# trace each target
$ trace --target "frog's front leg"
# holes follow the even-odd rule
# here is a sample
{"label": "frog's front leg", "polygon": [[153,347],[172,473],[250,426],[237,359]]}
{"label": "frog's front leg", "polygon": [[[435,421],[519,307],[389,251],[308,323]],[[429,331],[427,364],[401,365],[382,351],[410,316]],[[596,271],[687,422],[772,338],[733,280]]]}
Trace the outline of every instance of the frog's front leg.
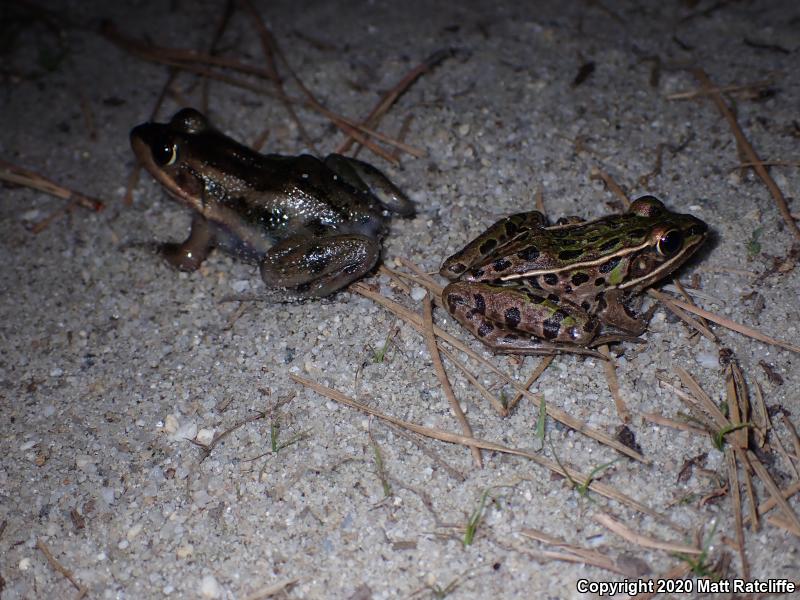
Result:
{"label": "frog's front leg", "polygon": [[214,247],[216,235],[213,226],[201,215],[196,212],[193,216],[190,236],[183,243],[164,243],[157,246],[164,259],[176,268],[182,271],[192,272],[198,269]]}
{"label": "frog's front leg", "polygon": [[399,188],[392,183],[384,173],[367,162],[337,154],[330,154],[324,160],[325,165],[340,177],[343,181],[362,193],[368,193],[374,196],[382,206],[391,211],[402,216],[413,216],[415,211],[413,203]]}
{"label": "frog's front leg", "polygon": [[377,262],[380,252],[380,244],[372,238],[356,234],[341,234],[316,237],[304,235],[295,235],[280,241],[269,250],[260,264],[262,279],[270,288],[286,288],[295,296],[300,298],[322,297],[342,288],[370,271]]}
{"label": "frog's front leg", "polygon": [[603,324],[612,327],[617,332],[605,332],[591,343],[595,346],[604,343],[619,341],[634,341],[646,331],[650,320],[657,307],[656,303],[641,316],[634,316],[628,311],[624,292],[615,288],[605,291],[597,309],[597,316]]}
{"label": "frog's front leg", "polygon": [[[520,234],[531,230],[541,228],[546,225],[546,218],[538,210],[510,215],[496,222],[458,252],[454,254],[444,261],[440,269],[440,274],[449,279],[456,279],[471,267],[479,263],[492,254],[496,253]],[[519,252],[526,252],[522,248]]]}
{"label": "frog's front leg", "polygon": [[464,326],[483,342],[496,351],[520,353],[541,353],[543,340],[554,344],[587,345],[595,336],[600,325],[580,308],[568,302],[545,298],[516,287],[507,287],[484,283],[458,281],[447,285],[442,294],[442,300],[448,311]]}

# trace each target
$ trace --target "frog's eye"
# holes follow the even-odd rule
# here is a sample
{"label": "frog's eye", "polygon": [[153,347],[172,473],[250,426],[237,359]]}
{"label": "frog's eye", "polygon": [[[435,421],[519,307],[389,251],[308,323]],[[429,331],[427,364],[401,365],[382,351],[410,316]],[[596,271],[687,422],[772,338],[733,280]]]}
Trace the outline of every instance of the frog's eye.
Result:
{"label": "frog's eye", "polygon": [[657,242],[656,247],[657,252],[663,257],[668,258],[680,250],[683,243],[683,234],[678,230],[670,230],[663,234]]}
{"label": "frog's eye", "polygon": [[176,162],[178,154],[177,148],[177,144],[166,142],[153,145],[152,150],[153,160],[160,166],[170,166]]}

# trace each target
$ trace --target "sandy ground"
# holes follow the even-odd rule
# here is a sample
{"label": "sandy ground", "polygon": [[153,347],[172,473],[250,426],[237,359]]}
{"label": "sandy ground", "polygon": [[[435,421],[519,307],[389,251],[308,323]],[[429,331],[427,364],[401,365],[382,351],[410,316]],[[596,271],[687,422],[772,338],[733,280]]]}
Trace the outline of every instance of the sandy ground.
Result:
{"label": "sandy ground", "polygon": [[[549,419],[544,456],[585,473],[614,460],[597,477],[663,516],[661,521],[593,492],[585,493],[526,458],[485,451],[480,470],[465,447],[404,435],[293,382],[291,374],[319,382],[400,419],[458,432],[422,336],[374,302],[355,293],[341,292],[331,301],[289,305],[220,303],[225,296],[261,291],[257,268],[215,253],[197,274],[179,274],[136,242],[184,239],[190,216],[143,175],[129,207],[121,201],[134,161],[128,143],[129,128],[146,120],[167,77],[167,69],[125,53],[95,33],[101,18],[112,19],[122,32],[166,46],[207,49],[223,3],[54,3],[62,33],[40,21],[9,20],[2,65],[0,157],[108,202],[101,214],[76,208],[35,235],[29,228],[63,206],[63,202],[28,188],[2,188],[0,334],[0,598],[74,598],[79,592],[46,560],[44,546],[94,598],[264,598],[271,585],[285,598],[577,598],[576,581],[652,580],[688,563],[670,553],[629,543],[596,522],[596,515],[607,513],[645,536],[690,545],[702,535],[708,565],[728,564],[724,577],[799,579],[799,538],[769,523],[745,532],[746,568],[737,554],[725,458],[707,436],[653,424],[641,415],[654,412],[681,421],[688,409],[659,379],[678,385],[677,368],[688,370],[716,402],[725,400],[725,376],[716,347],[659,309],[641,345],[626,344],[616,366],[633,433],[647,462],[636,461]],[[720,85],[773,81],[759,92],[727,97],[762,159],[798,160],[800,9],[795,2],[698,2],[576,3],[435,3],[377,2],[259,2],[259,9],[300,77],[331,108],[356,120],[415,65],[441,48],[454,54],[416,82],[380,125],[391,136],[411,117],[406,141],[426,153],[424,159],[403,155],[399,167],[362,152],[407,191],[419,208],[414,220],[394,220],[383,249],[386,265],[403,256],[430,272],[497,217],[531,208],[539,188],[549,215],[593,218],[620,210],[619,198],[591,176],[594,168],[608,173],[632,197],[653,192],[675,210],[694,214],[709,223],[715,236],[680,273],[684,281],[699,277],[699,305],[793,343],[800,337],[800,270],[757,277],[787,255],[793,240],[766,188],[752,173],[733,170],[740,159],[729,127],[709,100],[669,100],[669,95],[699,87],[686,66],[699,65]],[[783,417],[800,428],[797,355],[715,327],[721,346],[732,350],[752,390],[760,388],[776,427],[761,459],[781,489],[797,480],[798,456]],[[538,398],[613,437],[620,424],[599,360],[559,356],[532,389]],[[268,129],[268,151],[296,153],[307,149],[279,102],[271,97],[213,82],[209,97],[209,115],[222,130],[248,143]],[[501,418],[446,358],[453,388],[478,438],[532,450],[538,403],[525,398],[510,416]],[[225,54],[261,65],[262,51],[250,20],[238,12],[219,44]],[[563,549],[525,537],[535,529],[610,559],[617,572],[547,557],[544,552]],[[539,362],[492,355],[437,308],[434,320],[518,380],[524,381]],[[319,153],[332,151],[344,138],[318,114],[299,109]],[[196,79],[180,74],[159,116],[202,100]],[[384,276],[372,275],[366,283],[406,306],[421,312],[419,289],[410,296]],[[515,395],[486,368],[458,355],[497,398]],[[786,197],[798,196],[797,167],[775,167],[771,173]],[[197,444],[260,413],[272,416],[243,423],[205,455]],[[481,516],[472,545],[463,544],[465,525],[476,510]],[[373,358],[389,335],[395,335],[382,363]],[[696,468],[679,479],[685,461],[701,455]],[[96,137],[90,139],[82,105],[90,110]],[[761,503],[769,494],[758,480],[753,493]],[[588,62],[595,68],[580,84],[575,79]],[[761,361],[784,379],[782,384],[768,378]],[[795,463],[776,451],[780,439]]]}

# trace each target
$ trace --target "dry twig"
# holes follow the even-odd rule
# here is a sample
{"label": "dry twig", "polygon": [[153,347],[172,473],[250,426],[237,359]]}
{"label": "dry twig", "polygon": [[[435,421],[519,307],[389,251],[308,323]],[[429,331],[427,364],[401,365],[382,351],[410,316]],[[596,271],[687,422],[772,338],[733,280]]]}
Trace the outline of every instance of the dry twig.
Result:
{"label": "dry twig", "polygon": [[612,487],[586,475],[543,457],[535,453],[506,446],[489,441],[423,426],[382,413],[376,409],[358,402],[340,392],[294,374],[289,375],[294,381],[322,395],[345,405],[425,436],[442,441],[470,447],[474,446],[487,450],[524,457],[555,473],[575,481],[582,482],[589,481],[588,488],[607,498],[613,499],[637,511],[648,515],[662,522],[670,523],[664,516]]}
{"label": "dry twig", "polygon": [[299,580],[299,578],[290,578],[262,588],[246,596],[246,600],[262,600],[276,595],[280,593],[286,594],[286,590],[296,584]]}
{"label": "dry twig", "polygon": [[105,209],[105,204],[100,200],[62,186],[35,172],[0,159],[0,179],[14,184],[32,188],[81,206],[90,210],[97,212]]}
{"label": "dry twig", "polygon": [[[179,69],[258,93],[279,98],[278,92],[242,79],[239,79],[200,65],[206,64],[229,69],[271,81],[270,73],[266,70],[232,59],[205,54],[191,50],[167,48],[150,45],[123,35],[111,23],[105,23],[101,31],[102,35],[116,45],[146,60],[175,67]],[[389,162],[396,163],[393,156],[369,140],[365,136],[370,136],[414,156],[420,157],[426,155],[423,151],[385,135],[361,126],[347,118],[337,114],[315,101],[287,96],[288,101],[292,104],[307,107],[321,114],[343,132],[353,135],[358,141]]]}
{"label": "dry twig", "polygon": [[[543,356],[537,366],[523,385],[522,387],[527,391],[533,384],[540,377],[553,361],[555,357],[553,356]],[[509,404],[507,409],[509,413],[515,408],[524,395],[522,391],[518,391]]]}
{"label": "dry twig", "polygon": [[65,577],[78,591],[77,600],[84,597],[88,592],[88,588],[79,583],[70,570],[63,566],[54,556],[43,540],[39,538],[36,543],[37,547],[44,555],[51,566]]}
{"label": "dry twig", "polygon": [[570,562],[583,563],[626,576],[635,577],[640,574],[638,571],[622,567],[605,553],[600,551],[590,550],[577,545],[569,544],[545,533],[534,529],[522,529],[519,533],[528,538],[564,548],[567,552],[542,551],[542,554],[548,558]]}
{"label": "dry twig", "polygon": [[[440,50],[432,54],[406,74],[400,81],[382,96],[378,103],[362,123],[362,125],[374,129],[389,109],[408,88],[421,76],[435,67],[452,54],[452,50]],[[354,141],[353,136],[348,136],[335,152],[344,154],[350,148]]]}
{"label": "dry twig", "polygon": [[642,547],[666,551],[676,553],[680,553],[692,555],[697,555],[702,553],[701,549],[683,544],[662,541],[637,533],[622,523],[603,513],[598,513],[593,516],[594,520],[615,533],[627,541]]}
{"label": "dry twig", "polygon": [[[623,454],[642,462],[650,464],[642,455],[602,432],[591,427],[549,403],[547,403],[547,414],[556,420],[581,433],[617,450]],[[528,398],[538,402],[537,397],[524,388],[520,383],[502,371],[495,365],[465,345],[462,341],[434,325],[434,331],[436,336],[474,359],[496,374],[505,383],[511,386]],[[372,290],[362,283],[354,283],[349,289],[375,301],[403,319],[418,331],[423,333],[423,325],[421,317],[399,304]]]}
{"label": "dry twig", "polygon": [[[738,323],[677,299],[672,299],[669,301],[680,308],[692,313],[744,335],[768,344],[780,347],[796,353],[800,353],[800,347],[789,343],[766,335],[757,330]],[[658,294],[652,294],[653,290],[647,291],[658,298]]]}
{"label": "dry twig", "polygon": [[702,68],[693,69],[693,75],[701,83],[703,90],[708,93],[722,115],[727,120],[736,139],[738,146],[749,162],[753,164],[753,168],[769,190],[777,205],[780,213],[789,229],[797,239],[800,239],[800,229],[791,214],[783,194],[761,161],[751,144],[742,131],[735,116],[723,99],[719,91],[715,90],[710,79]]}
{"label": "dry twig", "polygon": [[609,390],[614,400],[618,416],[623,423],[629,423],[631,419],[630,413],[622,396],[616,372],[615,365],[613,361],[607,344],[598,347],[598,351],[608,359],[602,363]]}
{"label": "dry twig", "polygon": [[[424,334],[428,348],[434,367],[436,373],[446,397],[463,433],[467,437],[472,437],[472,430],[453,392],[446,373],[443,366],[436,342],[432,317],[432,308],[430,295],[427,295],[423,302],[425,329]],[[476,446],[472,446],[471,451],[476,464],[480,468],[482,468],[482,461],[480,451]]]}

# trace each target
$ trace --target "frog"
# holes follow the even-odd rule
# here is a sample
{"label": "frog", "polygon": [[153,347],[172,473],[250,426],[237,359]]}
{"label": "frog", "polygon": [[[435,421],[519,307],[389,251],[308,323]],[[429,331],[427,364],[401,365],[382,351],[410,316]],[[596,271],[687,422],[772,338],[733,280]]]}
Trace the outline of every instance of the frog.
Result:
{"label": "frog", "polygon": [[636,314],[631,305],[646,288],[675,271],[699,249],[710,232],[707,224],[693,215],[671,212],[656,196],[646,195],[634,200],[625,213],[604,216],[591,221],[569,216],[550,226],[542,213],[535,211],[517,213],[501,219],[442,263],[440,274],[451,281],[441,292],[442,305],[463,326],[494,352],[517,354],[548,354],[560,352],[595,353],[583,350],[614,342],[637,341],[646,330],[655,306],[643,314]]}
{"label": "frog", "polygon": [[193,108],[182,108],[167,123],[147,122],[131,129],[130,144],[137,159],[170,196],[192,211],[191,233],[184,242],[158,244],[158,249],[168,263],[182,271],[196,271],[215,247],[243,261],[258,264],[261,277],[273,299],[290,301],[328,296],[371,271],[379,259],[389,217],[394,214],[404,217],[414,216],[414,204],[381,170],[364,161],[333,153],[321,159],[311,155],[260,154],[214,128],[207,116]]}

